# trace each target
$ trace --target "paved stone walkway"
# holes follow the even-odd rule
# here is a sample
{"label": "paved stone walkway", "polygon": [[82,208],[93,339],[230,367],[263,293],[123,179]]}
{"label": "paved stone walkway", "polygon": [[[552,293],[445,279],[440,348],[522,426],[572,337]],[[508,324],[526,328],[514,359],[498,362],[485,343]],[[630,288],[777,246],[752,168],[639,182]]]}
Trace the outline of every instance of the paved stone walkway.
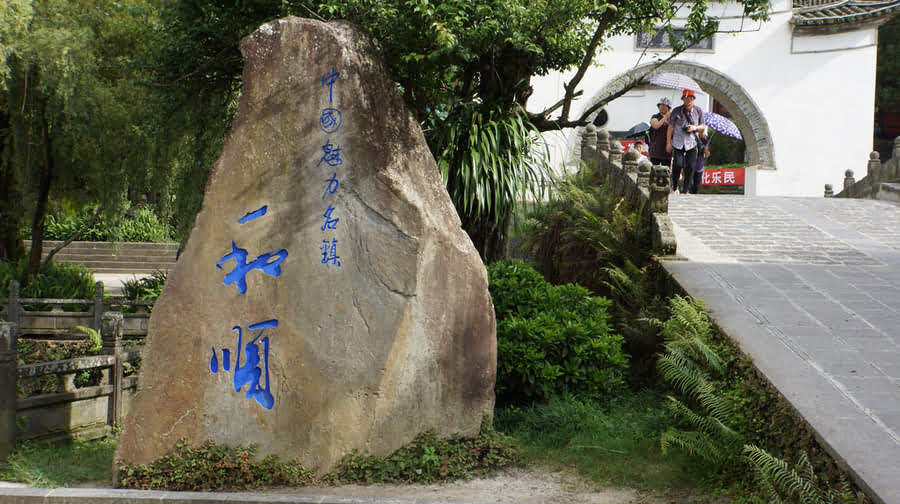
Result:
{"label": "paved stone walkway", "polygon": [[686,195],[670,197],[669,212],[675,226],[679,260],[667,260],[664,266],[690,295],[704,299],[718,325],[741,346],[764,374],[799,411],[836,458],[846,463],[857,482],[881,503],[900,504],[900,204],[869,200]]}

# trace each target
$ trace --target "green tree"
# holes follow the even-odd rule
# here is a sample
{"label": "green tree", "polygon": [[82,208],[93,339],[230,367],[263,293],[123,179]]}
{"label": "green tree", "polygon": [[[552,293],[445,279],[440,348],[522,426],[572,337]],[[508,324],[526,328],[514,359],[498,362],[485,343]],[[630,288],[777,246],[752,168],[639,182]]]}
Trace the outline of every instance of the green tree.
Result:
{"label": "green tree", "polygon": [[[189,141],[196,150],[176,149],[159,161],[170,162],[178,156],[186,197],[178,200],[197,209],[205,175],[219,149],[240,91],[241,61],[237,43],[263,22],[289,14],[324,19],[347,19],[369,30],[377,41],[409,107],[423,126],[465,227],[487,262],[504,256],[507,225],[516,203],[528,192],[540,190],[541,155],[533,153],[535,132],[585,125],[590,117],[607,99],[576,117],[570,117],[580,82],[596,54],[612,36],[667,27],[682,3],[671,0],[484,0],[329,0],[247,0],[243,2],[187,0],[165,0],[160,6],[163,21],[152,46],[158,48],[149,59],[155,69],[155,85],[174,98],[173,117],[179,117],[170,146]],[[565,99],[555,106],[541,112],[525,112],[534,76],[577,67],[577,71],[565,88]],[[673,54],[716,31],[717,21],[707,16],[708,0],[691,2],[686,35]],[[741,0],[747,17],[765,19],[769,0]],[[636,77],[621,93],[640,82]]]}
{"label": "green tree", "polygon": [[4,223],[0,229],[0,258],[18,259],[24,252],[21,242],[21,227],[30,224],[32,241],[24,283],[40,269],[45,218],[51,199],[102,203],[109,213],[120,206],[134,166],[139,166],[148,149],[148,138],[141,126],[146,109],[145,91],[135,65],[144,35],[152,24],[152,11],[144,0],[90,0],[75,2],[64,0],[9,0],[0,11],[0,32],[3,36],[0,48],[0,132],[2,136],[2,174],[4,178],[4,203],[0,208]]}

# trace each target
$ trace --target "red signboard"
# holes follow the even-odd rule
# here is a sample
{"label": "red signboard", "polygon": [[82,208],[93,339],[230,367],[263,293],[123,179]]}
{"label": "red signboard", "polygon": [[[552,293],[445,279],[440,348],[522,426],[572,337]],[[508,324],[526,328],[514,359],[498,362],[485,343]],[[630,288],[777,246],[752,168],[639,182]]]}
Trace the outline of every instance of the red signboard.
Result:
{"label": "red signboard", "polygon": [[744,168],[725,168],[721,169],[705,169],[701,182],[701,185],[744,185]]}
{"label": "red signboard", "polygon": [[630,149],[633,144],[634,144],[636,140],[621,140],[619,141],[622,146],[622,151],[623,153]]}

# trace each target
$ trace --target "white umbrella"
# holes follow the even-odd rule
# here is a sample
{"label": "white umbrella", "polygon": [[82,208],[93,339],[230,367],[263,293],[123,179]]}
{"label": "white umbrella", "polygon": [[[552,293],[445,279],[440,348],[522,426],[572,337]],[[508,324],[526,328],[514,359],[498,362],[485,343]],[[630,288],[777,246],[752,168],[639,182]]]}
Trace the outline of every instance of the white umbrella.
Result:
{"label": "white umbrella", "polygon": [[676,73],[658,73],[647,78],[647,82],[660,87],[674,89],[690,89],[697,92],[703,92],[698,83],[689,77]]}

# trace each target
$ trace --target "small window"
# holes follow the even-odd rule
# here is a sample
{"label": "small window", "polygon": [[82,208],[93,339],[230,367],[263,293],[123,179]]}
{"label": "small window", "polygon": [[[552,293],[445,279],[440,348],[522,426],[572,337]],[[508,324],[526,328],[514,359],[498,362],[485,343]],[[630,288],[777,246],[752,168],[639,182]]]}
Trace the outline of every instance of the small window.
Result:
{"label": "small window", "polygon": [[[652,49],[672,50],[672,44],[668,30],[661,28],[654,34],[646,33],[635,34],[635,49],[643,49],[647,48]],[[713,37],[700,40],[686,50],[701,51],[713,51]],[[679,40],[684,37],[685,29],[674,28],[673,30],[675,39]]]}

